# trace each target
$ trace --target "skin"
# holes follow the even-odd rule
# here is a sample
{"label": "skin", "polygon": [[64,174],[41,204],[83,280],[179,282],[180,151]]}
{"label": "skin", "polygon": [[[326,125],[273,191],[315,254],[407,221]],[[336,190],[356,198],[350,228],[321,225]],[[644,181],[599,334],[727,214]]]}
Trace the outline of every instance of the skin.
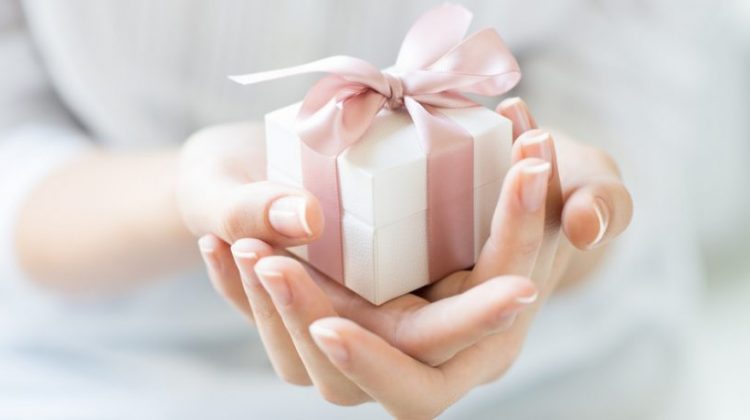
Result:
{"label": "skin", "polygon": [[[296,384],[315,384],[325,399],[338,404],[351,405],[374,399],[398,418],[422,418],[435,416],[475,386],[501,377],[517,356],[534,314],[551,293],[582,281],[601,259],[604,245],[621,233],[631,220],[632,204],[611,158],[596,149],[557,136],[547,142],[554,153],[544,153],[537,140],[547,132],[530,130],[536,126],[522,101],[514,100],[500,105],[498,111],[514,120],[519,138],[513,146],[514,166],[506,178],[493,222],[492,234],[473,270],[458,272],[422,290],[376,307],[282,253],[281,248],[314,241],[324,227],[318,201],[305,191],[265,181],[263,131],[254,124],[237,124],[208,128],[193,135],[180,150],[126,156],[99,151],[70,164],[42,182],[22,208],[16,239],[21,266],[38,284],[72,293],[111,293],[136,286],[139,278],[151,278],[191,267],[197,261],[193,236],[202,235],[199,245],[211,279],[218,292],[256,324],[273,365],[284,380]],[[272,225],[268,209],[281,197],[303,198],[308,231],[295,236]],[[536,172],[549,161],[544,188],[545,205],[529,212],[521,193],[531,167]],[[607,224],[602,225],[594,207],[597,197],[604,207]],[[397,372],[404,381],[391,381]],[[419,395],[406,391],[424,389]]]}
{"label": "skin", "polygon": [[[315,385],[324,399],[339,405],[356,405],[374,399],[396,418],[433,418],[475,387],[502,377],[520,353],[526,334],[539,308],[554,292],[582,281],[602,258],[605,244],[626,229],[632,214],[632,203],[612,159],[598,150],[564,139],[555,143],[548,131],[535,129],[532,117],[526,114],[527,130],[521,130],[513,148],[513,167],[507,174],[493,220],[491,235],[472,270],[455,273],[426,288],[376,307],[267,243],[257,239],[240,239],[231,246],[211,234],[201,238],[201,246],[211,279],[218,291],[256,323],[270,359],[280,377],[291,384]],[[550,163],[544,191],[545,204],[532,212],[523,202],[527,168],[537,168],[546,160]],[[525,125],[517,114],[518,102],[502,103],[497,110],[512,119],[517,127]],[[539,144],[548,144],[552,149],[546,151]]]}

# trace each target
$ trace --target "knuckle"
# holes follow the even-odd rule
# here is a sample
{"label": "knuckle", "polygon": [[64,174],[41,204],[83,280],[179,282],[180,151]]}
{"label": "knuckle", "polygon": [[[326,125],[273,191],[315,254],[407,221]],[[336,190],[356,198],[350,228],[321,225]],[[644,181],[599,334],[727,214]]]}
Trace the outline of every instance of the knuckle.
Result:
{"label": "knuckle", "polygon": [[537,253],[541,245],[542,241],[541,235],[534,235],[533,237],[527,238],[521,238],[516,241],[512,246],[512,250],[517,254],[524,257],[533,255]]}
{"label": "knuckle", "polygon": [[430,340],[426,340],[423,342],[415,342],[410,340],[403,343],[402,351],[407,354],[430,366],[437,366],[441,364],[451,357],[452,355],[445,352],[440,346],[435,346],[436,343]]}
{"label": "knuckle", "polygon": [[542,234],[521,235],[517,232],[509,232],[504,235],[492,235],[491,240],[491,244],[493,248],[506,254],[510,254],[521,257],[528,257],[536,254],[542,243]]}
{"label": "knuckle", "polygon": [[277,316],[276,310],[270,305],[253,305],[253,312],[255,319],[257,323],[267,323],[274,320]]}
{"label": "knuckle", "polygon": [[309,334],[308,329],[304,327],[295,323],[296,324],[288,326],[288,331],[291,338],[295,341],[305,340],[309,339]]}
{"label": "knuckle", "polygon": [[219,228],[225,237],[229,238],[232,242],[246,236],[250,233],[253,222],[251,214],[240,201],[236,199],[231,199],[226,205],[220,215]]}
{"label": "knuckle", "polygon": [[243,276],[242,280],[245,293],[247,298],[252,298],[256,296],[264,296],[266,291],[262,284],[256,279],[254,273],[248,273],[243,270],[242,275]]}

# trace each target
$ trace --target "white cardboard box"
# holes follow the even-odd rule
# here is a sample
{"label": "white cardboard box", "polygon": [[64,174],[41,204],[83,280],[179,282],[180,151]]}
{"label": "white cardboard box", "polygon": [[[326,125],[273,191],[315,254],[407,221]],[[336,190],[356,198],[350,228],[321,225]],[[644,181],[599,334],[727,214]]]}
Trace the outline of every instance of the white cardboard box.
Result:
{"label": "white cardboard box", "polygon": [[[426,212],[427,208],[426,185],[426,156],[410,118],[406,112],[382,110],[363,137],[337,158],[342,209],[343,262],[346,286],[371,302],[379,304],[428,284]],[[474,137],[474,226],[475,260],[489,233],[491,220],[504,176],[510,166],[510,152],[512,144],[512,126],[510,121],[485,107],[441,109],[442,113],[466,129]],[[294,130],[294,122],[300,103],[266,114],[267,163],[269,180],[302,187],[300,138]],[[307,260],[306,245],[289,249],[301,259]]]}

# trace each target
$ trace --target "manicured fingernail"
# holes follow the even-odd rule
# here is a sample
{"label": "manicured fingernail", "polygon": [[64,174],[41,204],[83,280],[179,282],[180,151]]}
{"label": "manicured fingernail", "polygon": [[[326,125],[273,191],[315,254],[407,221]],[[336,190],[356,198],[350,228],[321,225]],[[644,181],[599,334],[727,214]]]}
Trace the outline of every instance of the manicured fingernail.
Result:
{"label": "manicured fingernail", "polygon": [[283,274],[279,272],[269,271],[260,271],[256,270],[256,274],[265,288],[271,296],[272,300],[277,304],[284,306],[291,304],[292,300],[292,295],[289,287]]}
{"label": "manicured fingernail", "polygon": [[271,226],[279,233],[285,236],[293,238],[309,237],[314,234],[307,220],[307,201],[304,197],[298,196],[286,196],[276,199],[270,206],[268,215]]}
{"label": "manicured fingernail", "polygon": [[349,359],[349,353],[340,336],[336,331],[316,324],[313,324],[308,328],[315,342],[328,357],[335,363],[346,363]]}
{"label": "manicured fingernail", "polygon": [[603,199],[598,197],[594,199],[594,203],[593,207],[599,224],[599,229],[597,235],[593,241],[588,245],[588,249],[594,247],[600,243],[604,236],[608,227],[609,219],[609,215],[608,208],[606,204]]}
{"label": "manicured fingernail", "polygon": [[516,302],[517,302],[524,305],[528,305],[534,303],[538,298],[538,291],[536,291],[532,294],[527,296],[519,296],[515,298]]}
{"label": "manicured fingernail", "polygon": [[513,136],[516,138],[525,132],[535,127],[535,125],[531,119],[530,113],[524,101],[517,97],[510,98],[502,102],[501,107],[504,111],[502,113],[513,121]]}
{"label": "manicured fingernail", "polygon": [[523,158],[533,158],[531,157],[539,158],[547,162],[552,162],[552,149],[551,134],[545,131],[533,136],[520,138]]}
{"label": "manicured fingernail", "polygon": [[240,239],[231,246],[231,250],[233,254],[236,258],[251,260],[257,260],[259,257],[257,253],[252,246],[252,245],[247,243],[245,239]]}
{"label": "manicured fingernail", "polygon": [[497,321],[497,327],[500,331],[509,328],[515,321],[518,315],[529,305],[535,302],[538,298],[538,291],[534,291],[534,293],[527,296],[519,296],[515,298],[516,305],[512,305],[508,310],[501,314]]}
{"label": "manicured fingernail", "polygon": [[534,128],[530,118],[529,109],[524,101],[519,98],[513,98],[512,102],[510,103],[509,112],[515,117],[514,120],[518,125],[518,129],[519,133],[524,133]]}
{"label": "manicured fingernail", "polygon": [[198,245],[200,252],[205,264],[207,265],[209,269],[216,271],[220,270],[220,264],[214,253],[218,245],[217,239],[211,235],[205,235],[198,239]]}
{"label": "manicured fingernail", "polygon": [[522,176],[521,197],[521,203],[526,211],[532,213],[538,211],[543,205],[545,201],[547,189],[548,179],[551,167],[550,162],[545,162],[533,165],[525,166],[521,169]]}

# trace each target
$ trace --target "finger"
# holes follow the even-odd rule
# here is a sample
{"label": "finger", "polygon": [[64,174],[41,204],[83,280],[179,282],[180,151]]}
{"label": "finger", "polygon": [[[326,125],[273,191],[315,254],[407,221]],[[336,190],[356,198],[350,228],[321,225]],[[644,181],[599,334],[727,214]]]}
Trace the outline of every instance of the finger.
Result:
{"label": "finger", "polygon": [[217,214],[212,230],[230,242],[242,238],[249,237],[256,238],[275,245],[285,247],[309,242],[317,238],[323,229],[323,218],[322,209],[317,199],[305,191],[269,181],[263,181],[238,186],[225,191],[223,196],[214,201],[219,207],[207,214]]}
{"label": "finger", "polygon": [[263,180],[265,176],[262,129],[256,124],[226,124],[201,130],[190,137],[182,150],[180,162],[180,181],[177,187],[181,208],[186,210],[182,216],[192,232],[201,234],[214,233],[228,243],[247,237],[258,238],[274,245],[286,247],[308,242],[316,238],[323,229],[323,220],[319,202],[311,195],[302,189]]}
{"label": "finger", "polygon": [[209,278],[216,291],[247,317],[252,322],[253,318],[252,310],[244,291],[238,270],[235,265],[229,245],[212,234],[208,234],[200,238],[198,242],[200,251],[207,269]]}
{"label": "finger", "polygon": [[563,230],[572,244],[578,248],[584,250],[592,249],[605,244],[616,237],[626,229],[632,217],[632,200],[629,193],[621,181],[612,177],[597,180],[593,180],[588,184],[572,191],[565,203],[562,216]]}
{"label": "finger", "polygon": [[370,395],[396,418],[434,418],[446,407],[450,405],[466,392],[468,384],[446,378],[440,369],[427,366],[413,359],[389,344],[377,335],[372,333],[349,320],[341,318],[325,318],[317,321],[310,326],[310,331],[318,346],[326,355],[333,365]]}
{"label": "finger", "polygon": [[316,285],[299,262],[291,258],[278,256],[274,256],[261,259],[255,268],[256,274],[271,297],[315,386],[328,401],[342,405],[358,404],[370,399],[364,392],[336,369],[313,341],[309,331],[309,326],[318,319],[337,315],[330,301],[320,288]]}
{"label": "finger", "polygon": [[[536,260],[530,275],[541,287],[549,278],[553,263],[556,259],[556,255],[559,249],[561,214],[563,206],[563,197],[559,164],[554,140],[549,130],[533,129],[522,134],[513,145],[512,158],[514,162],[522,159],[539,158],[549,161],[551,165],[551,169],[545,205],[544,235],[538,251]],[[552,289],[543,287],[548,291]]]}
{"label": "finger", "polygon": [[481,251],[477,263],[472,271],[466,278],[460,290],[466,290],[488,279],[506,274],[515,274],[523,276],[530,276],[544,235],[545,204],[551,169],[551,163],[534,157],[515,163],[506,176],[492,222],[490,236]]}
{"label": "finger", "polygon": [[503,331],[511,326],[520,312],[536,301],[538,294],[536,286],[528,279],[517,276],[505,276],[489,280],[460,294],[431,303],[401,317],[395,328],[391,328],[383,337],[396,347],[419,360],[434,366],[439,365],[486,336]]}
{"label": "finger", "polygon": [[560,170],[557,157],[555,142],[552,135],[548,130],[538,129],[528,130],[518,138],[514,144],[512,150],[512,162],[515,163],[524,159],[535,158],[541,159],[551,164],[545,207],[545,225],[548,230],[556,231],[560,224],[560,215],[562,207],[562,191],[560,179]]}
{"label": "finger", "polygon": [[527,131],[537,128],[536,122],[530,112],[526,103],[520,97],[514,97],[503,100],[497,107],[496,111],[513,122],[513,139],[516,139]]}
{"label": "finger", "polygon": [[[515,317],[523,313],[525,308],[534,303],[538,290],[528,279],[512,276],[491,280],[468,291],[462,296],[452,297],[461,293],[458,287],[452,290],[446,290],[447,294],[426,300],[413,294],[404,295],[379,306],[373,305],[337,283],[318,276],[312,276],[316,283],[324,292],[340,315],[356,322],[414,358],[430,365],[438,365],[463,349],[472,345],[482,338],[505,330],[514,324]],[[458,280],[466,276],[467,272],[458,272],[438,283],[458,284]],[[430,304],[428,300],[436,301]]]}
{"label": "finger", "polygon": [[254,239],[241,239],[232,245],[232,251],[236,265],[240,273],[244,290],[253,312],[258,331],[270,360],[277,374],[284,380],[289,383],[301,385],[309,385],[311,381],[283,322],[265,289],[256,276],[254,269],[259,259],[272,254],[273,250],[269,245]]}

